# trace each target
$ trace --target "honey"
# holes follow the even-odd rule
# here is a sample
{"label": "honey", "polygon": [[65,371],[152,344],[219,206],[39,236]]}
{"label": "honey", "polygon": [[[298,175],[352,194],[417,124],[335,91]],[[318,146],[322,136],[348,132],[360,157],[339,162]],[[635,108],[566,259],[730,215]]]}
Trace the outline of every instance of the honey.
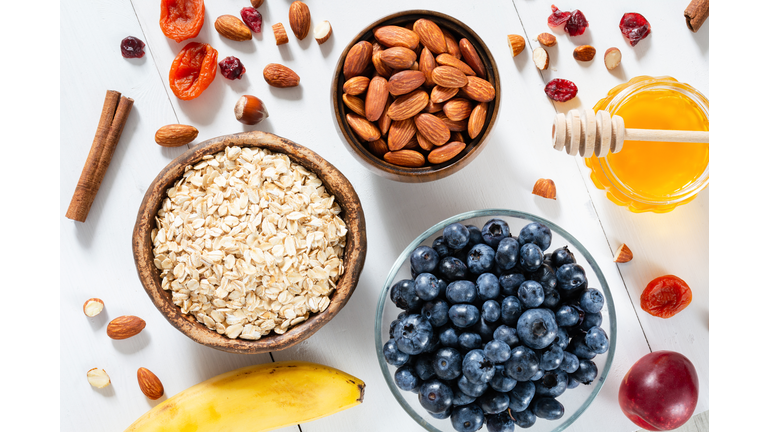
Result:
{"label": "honey", "polygon": [[[606,190],[608,198],[617,204],[627,206],[632,212],[667,212],[682,204],[689,202],[708,185],[709,145],[705,143],[681,143],[625,141],[622,151],[603,158],[592,157],[584,160],[592,171],[591,178],[597,187]],[[595,104],[594,111],[605,110],[622,117],[627,128],[676,130],[709,131],[708,100],[696,90],[669,77],[654,77],[640,76],[611,90],[607,97]]]}

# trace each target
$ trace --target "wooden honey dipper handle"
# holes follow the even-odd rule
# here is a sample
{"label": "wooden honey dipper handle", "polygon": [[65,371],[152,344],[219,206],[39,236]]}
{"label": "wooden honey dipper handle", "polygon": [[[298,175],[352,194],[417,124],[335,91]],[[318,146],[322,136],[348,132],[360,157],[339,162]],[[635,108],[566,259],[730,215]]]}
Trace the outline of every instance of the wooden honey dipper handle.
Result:
{"label": "wooden honey dipper handle", "polygon": [[624,141],[679,142],[690,143],[709,143],[709,131],[687,131],[640,129],[625,129],[623,119],[619,116],[612,116],[606,111],[600,110],[596,114],[589,110],[581,113],[577,110],[571,110],[566,114],[560,113],[555,116],[552,132],[553,145],[556,150],[565,150],[569,155],[587,157],[593,156],[604,157],[611,153],[617,153],[622,149]]}

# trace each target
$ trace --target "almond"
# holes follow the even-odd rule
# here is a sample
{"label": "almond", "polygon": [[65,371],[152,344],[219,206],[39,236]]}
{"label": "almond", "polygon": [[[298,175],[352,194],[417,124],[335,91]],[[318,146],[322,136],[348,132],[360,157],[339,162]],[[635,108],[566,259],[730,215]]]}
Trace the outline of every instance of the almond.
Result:
{"label": "almond", "polygon": [[330,22],[326,20],[316,25],[313,31],[313,35],[318,44],[323,44],[329,39],[332,34],[332,28]]}
{"label": "almond", "polygon": [[467,63],[475,72],[479,77],[484,78],[486,77],[486,72],[484,64],[481,59],[476,50],[469,40],[464,38],[459,41],[459,47],[461,51],[463,61]]}
{"label": "almond", "polygon": [[280,88],[293,87],[298,86],[301,78],[291,69],[283,65],[272,63],[266,66],[263,71],[263,75],[266,82],[271,86]]}
{"label": "almond", "polygon": [[387,47],[403,47],[415,51],[419,44],[419,36],[414,32],[403,27],[397,26],[385,26],[377,28],[374,32],[374,36],[378,42]]}
{"label": "almond", "polygon": [[347,122],[352,130],[364,141],[373,141],[378,140],[381,136],[381,134],[377,127],[362,116],[356,114],[348,113],[346,116]]}
{"label": "almond", "polygon": [[416,136],[419,147],[426,151],[429,151],[433,149],[435,145],[430,141],[424,137],[418,130]]}
{"label": "almond", "polygon": [[420,113],[415,118],[415,125],[421,135],[435,145],[439,146],[445,144],[450,138],[450,131],[447,125],[434,115],[427,113]]}
{"label": "almond", "polygon": [[449,141],[452,142],[456,141],[464,143],[465,139],[462,133],[456,131],[452,131],[451,133],[451,137]]}
{"label": "almond", "polygon": [[573,52],[573,57],[578,61],[587,62],[592,61],[596,53],[596,49],[589,45],[582,45],[575,48]]}
{"label": "almond", "polygon": [[543,47],[538,47],[533,50],[533,61],[536,67],[540,70],[544,70],[548,69],[549,63],[549,57],[548,53]]}
{"label": "almond", "polygon": [[382,158],[389,150],[386,142],[382,138],[377,140],[368,142],[368,148],[371,153],[380,158]]}
{"label": "almond", "polygon": [[612,48],[607,49],[604,55],[604,61],[605,65],[608,70],[612,70],[619,66],[621,61],[622,55],[619,49],[615,47],[610,47]]}
{"label": "almond", "polygon": [[346,57],[343,68],[343,72],[346,80],[362,74],[362,73],[371,61],[372,56],[373,46],[368,41],[360,41],[351,47]]}
{"label": "almond", "polygon": [[381,52],[381,60],[390,67],[395,70],[404,69],[409,69],[416,60],[416,54],[414,51],[407,48],[399,47],[392,47]]}
{"label": "almond", "polygon": [[615,254],[614,262],[619,263],[625,263],[631,261],[633,258],[633,254],[626,244],[622,243],[616,251]]}
{"label": "almond", "polygon": [[392,120],[387,114],[390,106],[393,100],[392,97],[388,97],[384,110],[378,121],[378,124],[381,134],[387,134],[391,126]]}
{"label": "almond", "polygon": [[546,179],[542,178],[537,180],[531,193],[549,199],[556,199],[556,188],[554,182],[550,179]]}
{"label": "almond", "polygon": [[198,135],[198,130],[194,127],[190,125],[174,124],[164,126],[157,130],[155,137],[156,144],[166,147],[178,147],[192,142]]}
{"label": "almond", "polygon": [[132,337],[140,333],[145,328],[146,324],[144,320],[135,316],[121,316],[112,320],[108,325],[106,330],[109,337],[113,339],[120,340]]}
{"label": "almond", "polygon": [[435,116],[445,123],[452,132],[462,132],[468,129],[468,120],[454,121],[449,119],[445,116],[444,112],[440,112],[435,114]]}
{"label": "almond", "polygon": [[310,28],[311,18],[309,9],[307,5],[300,1],[294,1],[289,8],[289,24],[294,34],[298,40],[303,40],[308,35]]}
{"label": "almond", "polygon": [[458,121],[463,120],[469,117],[473,110],[474,106],[473,102],[463,98],[454,98],[444,103],[443,111],[449,120]]}
{"label": "almond", "polygon": [[459,90],[458,88],[448,88],[439,86],[435,86],[432,90],[430,96],[430,100],[432,103],[439,104],[443,103],[449,100],[458,94]]}
{"label": "almond", "polygon": [[343,92],[351,96],[355,96],[359,95],[363,93],[367,90],[370,80],[367,76],[357,76],[351,78],[344,83],[343,88]]}
{"label": "almond", "polygon": [[459,88],[467,85],[467,76],[457,68],[450,66],[437,66],[432,72],[432,78],[436,85],[451,88]]}
{"label": "almond", "polygon": [[461,52],[458,43],[452,34],[448,31],[443,30],[443,34],[446,42],[447,53],[459,60],[461,60]]}
{"label": "almond", "polygon": [[491,102],[496,96],[494,87],[491,83],[483,79],[472,76],[467,77],[468,82],[463,89],[467,96],[476,101],[481,102]]}
{"label": "almond", "polygon": [[514,58],[521,53],[524,49],[526,44],[525,40],[522,36],[518,35],[508,35],[508,45],[511,52]]}
{"label": "almond", "polygon": [[253,8],[257,8],[261,6],[263,4],[264,0],[250,0],[253,7]]}
{"label": "almond", "polygon": [[137,372],[137,379],[141,390],[145,395],[147,397],[152,400],[156,400],[162,397],[164,393],[164,388],[161,382],[157,376],[149,370],[143,367],[140,367]]}
{"label": "almond", "polygon": [[429,96],[424,90],[416,90],[412,92],[398,97],[390,106],[387,112],[390,118],[395,121],[402,120],[412,117],[422,111],[429,101]]}
{"label": "almond", "polygon": [[358,115],[365,116],[365,104],[363,100],[357,97],[348,95],[349,94],[343,94],[342,99],[345,105],[351,110]]}
{"label": "almond", "polygon": [[408,70],[419,71],[419,66],[418,61],[414,61],[414,62]]}
{"label": "almond", "polygon": [[406,144],[403,148],[405,150],[418,150],[419,148],[418,141],[415,134],[411,138]]}
{"label": "almond", "polygon": [[421,43],[435,55],[438,55],[447,52],[447,46],[443,32],[437,24],[430,20],[422,18],[413,23],[413,31],[418,34]]}
{"label": "almond", "polygon": [[551,47],[556,45],[557,41],[556,37],[554,35],[545,32],[538,35],[537,39],[541,45],[548,47]]}
{"label": "almond", "polygon": [[429,162],[435,164],[439,164],[444,163],[452,159],[458,155],[466,147],[465,143],[456,141],[458,142],[452,142],[440,147],[435,148],[429,153],[427,158]]}
{"label": "almond", "polygon": [[430,50],[425,47],[422,50],[420,54],[419,65],[419,70],[423,72],[425,76],[425,84],[429,87],[434,86],[434,82],[432,79],[432,72],[437,65],[434,57]]}
{"label": "almond", "polygon": [[481,132],[486,120],[488,104],[486,103],[480,103],[475,106],[470,115],[468,122],[467,132],[468,132],[470,138],[473,139],[478,136]]}
{"label": "almond", "polygon": [[425,81],[425,76],[422,71],[404,70],[393,75],[389,78],[388,87],[389,91],[393,96],[397,96],[405,94],[415,90],[421,86]]}
{"label": "almond", "polygon": [[276,41],[276,45],[282,45],[288,43],[289,41],[287,34],[282,23],[277,23],[272,26],[273,33]]}
{"label": "almond", "polygon": [[98,368],[93,368],[87,371],[87,379],[90,385],[96,388],[103,388],[110,384],[111,382],[110,378],[104,369]]}
{"label": "almond", "polygon": [[476,75],[475,71],[467,64],[460,60],[450,54],[445,53],[440,55],[436,58],[436,62],[440,65],[445,66],[452,66],[458,69],[466,75]]}
{"label": "almond", "polygon": [[425,159],[423,155],[417,151],[411,150],[400,150],[395,152],[388,152],[384,154],[384,160],[392,164],[405,167],[415,168],[423,166],[425,162]]}
{"label": "almond", "polygon": [[383,112],[389,95],[388,84],[387,80],[380,76],[375,76],[370,82],[366,96],[365,103],[365,115],[368,120],[372,122],[377,121]]}
{"label": "almond", "polygon": [[442,108],[443,104],[441,103],[434,103],[431,99],[423,110],[422,112],[433,114],[438,112],[442,112]]}
{"label": "almond", "polygon": [[373,53],[372,58],[372,62],[377,73],[381,76],[385,78],[389,78],[394,72],[392,68],[384,62],[381,58],[383,51],[378,51]]}
{"label": "almond", "polygon": [[89,317],[93,317],[98,315],[102,311],[104,307],[104,303],[101,299],[97,298],[91,298],[86,301],[83,306],[83,310],[85,315]]}
{"label": "almond", "polygon": [[222,15],[216,19],[214,26],[217,32],[222,36],[228,39],[236,41],[252,40],[252,33],[248,26],[238,18],[232,15]]}
{"label": "almond", "polygon": [[416,132],[416,127],[413,118],[409,118],[405,120],[393,121],[390,127],[388,135],[388,147],[390,151],[396,151],[401,149],[407,145]]}

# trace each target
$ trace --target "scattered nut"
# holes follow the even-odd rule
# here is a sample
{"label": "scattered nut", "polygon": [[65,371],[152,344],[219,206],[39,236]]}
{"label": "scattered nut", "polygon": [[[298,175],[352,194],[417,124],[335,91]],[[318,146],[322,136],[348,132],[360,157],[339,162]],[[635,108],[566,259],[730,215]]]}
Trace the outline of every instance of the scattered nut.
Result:
{"label": "scattered nut", "polygon": [[526,45],[525,40],[522,36],[518,35],[508,35],[508,45],[514,58],[523,51]]}
{"label": "scattered nut", "polygon": [[134,316],[122,316],[112,320],[107,327],[107,334],[110,338],[118,340],[126,339],[134,336],[140,333],[146,327],[146,322],[141,318]]}
{"label": "scattered nut", "polygon": [[537,180],[531,193],[548,199],[556,199],[556,188],[554,182],[550,179],[546,179],[542,178]]}
{"label": "scattered nut", "polygon": [[326,42],[330,37],[332,33],[332,28],[330,22],[326,20],[315,26],[313,33],[314,37],[318,44],[322,44]]}
{"label": "scattered nut", "polygon": [[303,40],[308,35],[310,28],[311,15],[308,6],[304,3],[298,0],[296,0],[290,5],[289,12],[289,24],[294,34],[298,40]]}
{"label": "scattered nut", "polygon": [[107,373],[103,369],[99,368],[93,368],[87,372],[87,377],[88,381],[93,387],[98,388],[103,388],[110,384],[111,381]]}
{"label": "scattered nut", "polygon": [[548,69],[549,63],[549,57],[548,53],[543,47],[538,47],[533,50],[533,59],[534,63],[539,70],[544,70]]}
{"label": "scattered nut", "polygon": [[256,8],[260,7],[264,2],[264,0],[250,0],[253,7]]}
{"label": "scattered nut", "polygon": [[194,127],[190,125],[174,124],[161,127],[155,134],[155,140],[158,145],[165,147],[177,147],[191,143],[198,135],[198,130]]}
{"label": "scattered nut", "polygon": [[222,36],[228,39],[236,41],[252,40],[252,34],[250,28],[238,18],[232,15],[222,15],[216,19],[214,26],[217,32]]}
{"label": "scattered nut", "polygon": [[270,63],[263,69],[263,77],[268,84],[274,87],[282,88],[299,86],[300,78],[293,70],[283,65],[274,63]]}
{"label": "scattered nut", "polygon": [[593,60],[594,56],[595,56],[596,52],[595,48],[589,45],[582,45],[575,48],[573,52],[573,57],[578,61],[587,62]]}
{"label": "scattered nut", "polygon": [[626,244],[622,243],[616,251],[615,254],[614,262],[619,263],[625,263],[630,261],[633,259],[633,255],[632,251],[628,248]]}
{"label": "scattered nut", "polygon": [[234,110],[236,119],[242,123],[249,125],[254,125],[260,122],[269,116],[268,112],[262,101],[257,97],[249,95],[244,95],[237,102]]}
{"label": "scattered nut", "polygon": [[288,37],[284,27],[282,23],[277,23],[272,26],[273,33],[276,41],[276,45],[280,45],[288,43]]}
{"label": "scattered nut", "polygon": [[97,298],[91,298],[86,301],[83,306],[83,310],[85,315],[89,317],[94,317],[100,313],[104,309],[104,304],[102,300]]}
{"label": "scattered nut", "polygon": [[157,376],[146,368],[142,367],[137,370],[137,378],[141,390],[150,400],[158,400],[164,393],[164,388],[161,382]]}
{"label": "scattered nut", "polygon": [[612,70],[619,66],[621,62],[622,55],[619,49],[615,47],[610,47],[612,48],[607,49],[604,56],[604,61],[605,65],[608,70]]}
{"label": "scattered nut", "polygon": [[538,35],[537,39],[543,46],[550,47],[554,46],[557,44],[557,40],[555,36],[549,33],[544,32]]}

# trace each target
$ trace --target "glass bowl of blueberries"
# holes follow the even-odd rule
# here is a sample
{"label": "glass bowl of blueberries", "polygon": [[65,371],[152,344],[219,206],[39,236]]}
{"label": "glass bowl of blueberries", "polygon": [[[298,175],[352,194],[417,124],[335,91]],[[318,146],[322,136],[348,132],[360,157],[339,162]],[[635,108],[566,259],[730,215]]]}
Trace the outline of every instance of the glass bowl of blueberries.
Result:
{"label": "glass bowl of blueberries", "polygon": [[542,218],[522,212],[500,209],[465,212],[440,222],[421,234],[400,254],[389,273],[379,298],[375,326],[375,342],[380,368],[393,395],[413,419],[428,431],[471,431],[511,432],[518,428],[548,432],[565,430],[591,405],[606,379],[615,353],[617,332],[614,303],[603,273],[585,247],[564,229]]}

